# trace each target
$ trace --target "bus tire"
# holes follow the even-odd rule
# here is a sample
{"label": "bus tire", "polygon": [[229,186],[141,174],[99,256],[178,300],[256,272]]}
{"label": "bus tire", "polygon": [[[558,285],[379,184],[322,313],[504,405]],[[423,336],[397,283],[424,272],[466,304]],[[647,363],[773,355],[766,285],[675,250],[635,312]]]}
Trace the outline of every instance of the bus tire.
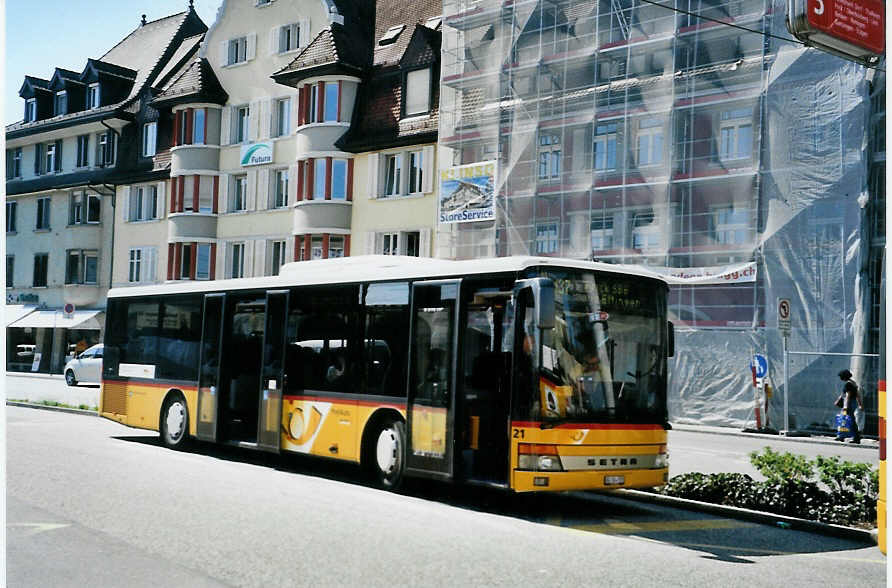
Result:
{"label": "bus tire", "polygon": [[188,407],[185,399],[180,393],[173,393],[168,395],[163,404],[160,417],[159,430],[162,443],[170,449],[181,449],[185,447],[188,441],[189,420]]}
{"label": "bus tire", "polygon": [[383,489],[392,490],[398,489],[402,483],[405,466],[406,450],[406,431],[405,424],[400,420],[389,420],[384,422],[372,439],[371,455],[370,464],[377,485]]}

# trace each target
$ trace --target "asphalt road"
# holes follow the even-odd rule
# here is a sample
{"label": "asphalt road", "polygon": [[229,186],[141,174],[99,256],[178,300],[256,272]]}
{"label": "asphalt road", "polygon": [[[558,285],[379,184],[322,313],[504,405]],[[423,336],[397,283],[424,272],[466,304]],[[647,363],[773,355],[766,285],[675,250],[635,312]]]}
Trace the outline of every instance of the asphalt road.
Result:
{"label": "asphalt road", "polygon": [[154,433],[134,430],[103,419],[65,413],[7,406],[7,579],[10,586],[305,585],[539,585],[682,586],[714,584],[724,586],[879,586],[885,584],[886,560],[876,548],[845,540],[598,495],[513,496],[493,491],[422,482],[411,482],[400,495],[363,486],[357,469],[333,462],[262,455],[246,451],[200,445],[187,454],[161,448]]}

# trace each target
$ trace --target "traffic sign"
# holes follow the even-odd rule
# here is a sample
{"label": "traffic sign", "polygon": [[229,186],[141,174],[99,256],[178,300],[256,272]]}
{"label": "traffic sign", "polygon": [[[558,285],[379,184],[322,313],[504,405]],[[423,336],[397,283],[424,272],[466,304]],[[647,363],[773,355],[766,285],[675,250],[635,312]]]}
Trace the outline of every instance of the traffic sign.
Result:
{"label": "traffic sign", "polygon": [[791,327],[791,304],[790,299],[784,298],[779,298],[777,307],[778,311],[778,327],[785,335],[789,334]]}
{"label": "traffic sign", "polygon": [[63,313],[66,318],[70,318],[74,315],[75,309],[75,305],[72,303],[65,303],[63,306]]}
{"label": "traffic sign", "polygon": [[759,354],[755,354],[752,359],[752,363],[755,367],[755,374],[757,378],[763,378],[767,375],[768,371],[768,365],[767,358],[763,355]]}

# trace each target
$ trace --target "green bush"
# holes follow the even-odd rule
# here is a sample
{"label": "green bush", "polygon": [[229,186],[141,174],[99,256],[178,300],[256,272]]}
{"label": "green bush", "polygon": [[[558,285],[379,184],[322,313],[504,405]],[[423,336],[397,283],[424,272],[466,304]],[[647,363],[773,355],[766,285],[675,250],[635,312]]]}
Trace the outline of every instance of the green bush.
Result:
{"label": "green bush", "polygon": [[[673,477],[660,491],[664,495],[756,510],[835,524],[858,526],[875,525],[878,488],[878,471],[868,464],[841,461],[839,457],[824,458],[820,456],[811,461],[803,456],[786,453],[780,454],[766,447],[762,453],[754,452],[750,454],[751,463],[765,477],[766,481],[755,481],[749,475],[734,473],[704,474],[690,473]],[[818,473],[818,480],[813,479],[816,469]]]}

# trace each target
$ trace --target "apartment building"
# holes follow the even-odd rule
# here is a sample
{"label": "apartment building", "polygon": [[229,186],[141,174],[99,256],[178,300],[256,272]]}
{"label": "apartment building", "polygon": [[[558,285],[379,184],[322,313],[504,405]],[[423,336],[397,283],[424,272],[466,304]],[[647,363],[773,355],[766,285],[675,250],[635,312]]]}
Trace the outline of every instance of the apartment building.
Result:
{"label": "apartment building", "polygon": [[115,218],[121,200],[116,199],[117,186],[139,179],[161,184],[168,170],[155,169],[154,161],[139,148],[145,126],[154,120],[149,104],[154,88],[167,83],[166,75],[176,69],[182,42],[207,30],[191,6],[184,12],[152,21],[141,20],[135,29],[99,59],[89,59],[80,73],[56,67],[49,80],[27,75],[19,92],[24,101],[23,121],[6,126],[7,163],[6,200],[7,226],[7,369],[59,373],[75,347],[98,342],[104,321],[105,300],[115,263]]}
{"label": "apartment building", "polygon": [[[794,308],[789,350],[844,353],[866,351],[870,296],[858,277],[867,260],[868,162],[864,144],[871,108],[867,69],[789,41],[784,24],[785,4],[766,0],[680,0],[659,5],[629,1],[444,1],[443,44],[439,130],[440,167],[496,161],[494,221],[440,224],[437,228],[437,256],[458,258],[518,254],[555,255],[648,265],[657,273],[698,277],[698,286],[676,277],[668,309],[677,326],[679,352],[673,368],[670,412],[677,420],[753,426],[754,396],[748,366],[755,351],[768,355],[773,384],[782,390],[769,401],[775,426],[782,426],[784,340],[777,321],[778,299],[788,299]],[[832,409],[815,390],[825,389],[838,368],[819,355],[795,358],[790,368],[789,400],[796,427],[819,427],[832,419]],[[857,376],[875,402],[875,373],[859,364]],[[735,279],[708,281],[702,276],[728,271]],[[884,95],[884,78],[876,76],[872,92]]]}

